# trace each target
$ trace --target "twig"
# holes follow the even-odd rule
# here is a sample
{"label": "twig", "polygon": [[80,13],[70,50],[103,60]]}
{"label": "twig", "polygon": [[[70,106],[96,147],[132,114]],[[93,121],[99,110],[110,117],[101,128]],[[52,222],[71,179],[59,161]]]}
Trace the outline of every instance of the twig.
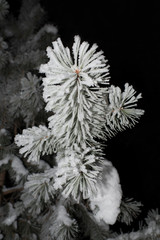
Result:
{"label": "twig", "polygon": [[7,190],[2,192],[2,193],[4,196],[15,192],[19,192],[23,190],[24,188],[23,187],[19,187],[19,188],[14,187],[12,188],[11,188]]}
{"label": "twig", "polygon": [[6,172],[4,171],[2,172],[0,172],[0,205],[1,205],[3,197],[3,194],[2,189],[4,184],[5,178],[5,176]]}

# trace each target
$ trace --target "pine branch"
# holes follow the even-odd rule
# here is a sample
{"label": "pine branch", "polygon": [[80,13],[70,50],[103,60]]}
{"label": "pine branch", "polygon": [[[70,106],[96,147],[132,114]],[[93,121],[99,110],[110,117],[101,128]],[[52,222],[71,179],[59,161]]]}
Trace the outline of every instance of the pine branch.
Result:
{"label": "pine branch", "polygon": [[23,154],[23,152],[25,157],[29,155],[28,160],[28,161],[32,161],[39,162],[40,158],[41,155],[50,154],[52,154],[54,151],[53,141],[53,137],[50,130],[46,127],[41,125],[38,127],[34,127],[26,129],[23,130],[22,135],[18,134],[15,138],[15,142],[19,147],[22,146],[24,146],[20,149],[20,153]]}
{"label": "pine branch", "polygon": [[[104,57],[102,51],[96,52],[97,46],[95,43],[88,51],[89,43],[85,42],[80,43],[80,36],[75,36],[75,37],[72,49],[73,55],[73,59],[69,49],[64,47],[60,39],[53,42],[53,49],[50,47],[47,48],[47,54],[50,59],[47,64],[41,65],[40,72],[45,73],[46,77],[43,79],[44,91],[43,97],[47,103],[46,110],[54,112],[54,115],[49,118],[49,126],[52,130],[52,132],[55,137],[55,141],[58,147],[67,147],[72,147],[75,143],[79,145],[86,143],[87,145],[92,144],[97,144],[97,142],[93,139],[97,137],[104,139],[103,129],[105,125],[105,110],[104,97],[103,95],[106,89],[101,89],[100,84],[106,85],[109,80],[109,72],[107,62]],[[98,89],[91,89],[96,86]],[[97,107],[98,103],[101,107]]]}
{"label": "pine branch", "polygon": [[24,190],[22,196],[21,194],[21,199],[23,202],[25,208],[28,209],[28,212],[33,214],[34,212],[34,215],[40,214],[41,212],[47,204],[49,205],[53,201],[55,194],[55,190],[53,186],[54,180],[54,178],[53,180],[55,170],[53,169],[48,169],[50,170],[46,170],[44,173],[40,173],[29,175],[26,182],[24,186]]}
{"label": "pine branch", "polygon": [[107,120],[107,124],[109,127],[113,132],[122,131],[129,127],[133,127],[144,113],[144,110],[138,109],[136,109],[138,100],[142,97],[140,93],[136,96],[135,97],[136,91],[133,89],[134,88],[127,83],[126,82],[124,91],[123,93],[119,87],[117,87],[111,86],[109,90],[109,103],[106,116]]}
{"label": "pine branch", "polygon": [[103,159],[95,148],[86,148],[85,145],[83,149],[75,145],[73,150],[69,148],[63,152],[59,152],[57,155],[57,165],[55,181],[54,186],[55,189],[62,189],[62,193],[65,198],[72,196],[78,203],[81,199],[85,199],[92,198],[96,194],[97,190],[97,180],[101,178],[101,174],[103,162]]}
{"label": "pine branch", "polygon": [[[39,163],[40,155],[51,154],[55,151],[57,152],[56,161],[57,165],[52,169],[48,169],[43,173],[29,175],[22,194],[21,199],[27,212],[37,217],[44,211],[47,205],[50,211],[46,216],[48,221],[43,227],[42,239],[46,233],[47,239],[66,240],[76,239],[78,229],[77,222],[72,217],[62,200],[56,196],[62,196],[67,199],[69,198],[81,206],[81,202],[87,201],[89,212],[85,209],[80,209],[93,228],[85,227],[87,233],[91,239],[105,240],[109,235],[102,229],[110,224],[114,224],[120,211],[120,206],[122,194],[118,172],[109,161],[105,160],[102,154],[102,147],[98,140],[105,140],[116,132],[123,130],[127,127],[132,127],[139,119],[144,112],[140,109],[136,109],[138,100],[141,98],[141,94],[135,96],[136,93],[132,86],[125,84],[125,88],[123,92],[117,87],[112,86],[108,89],[107,85],[109,81],[109,67],[102,51],[97,51],[97,45],[89,46],[88,42],[81,42],[80,36],[75,36],[72,48],[72,53],[67,47],[65,48],[60,38],[53,42],[53,48],[47,47],[47,54],[49,58],[48,63],[41,65],[40,72],[45,74],[43,80],[43,97],[46,103],[46,110],[50,112],[49,123],[49,128],[41,125],[26,129],[15,137],[16,144],[21,147],[20,152],[24,157],[28,157],[28,161],[34,161]],[[35,91],[36,83],[40,83],[40,79],[28,72],[26,77],[21,79],[22,85],[22,98],[30,100],[33,96],[33,92]],[[29,55],[34,58],[33,65],[38,63],[39,52],[37,55],[33,48]],[[128,208],[133,215],[137,205],[131,203]],[[22,59],[20,51],[15,63],[20,66]],[[38,98],[34,96],[33,105],[39,106]],[[24,69],[27,69],[30,60],[27,55]],[[36,16],[36,8],[33,10],[31,18]],[[28,49],[29,43],[22,47],[22,49]],[[24,108],[22,112],[28,109],[25,103]],[[52,203],[56,203],[56,207],[51,207]],[[41,34],[35,36],[38,40]],[[25,19],[29,19],[27,15]],[[38,85],[38,89],[42,86]]]}
{"label": "pine branch", "polygon": [[0,20],[1,20],[5,17],[8,12],[9,6],[8,2],[5,0],[0,0]]}
{"label": "pine branch", "polygon": [[78,222],[81,228],[81,233],[82,231],[83,235],[82,237],[88,237],[92,240],[105,240],[112,236],[111,232],[109,231],[109,227],[103,222],[99,223],[96,221],[95,220],[94,215],[92,215],[92,213],[87,211],[83,204],[77,204],[73,207],[75,207],[75,210],[74,215],[75,215]]}
{"label": "pine branch", "polygon": [[144,206],[139,202],[135,201],[134,202],[132,198],[126,198],[121,201],[121,205],[120,207],[121,211],[118,217],[118,221],[122,222],[128,225],[130,225],[136,217],[140,214],[141,210],[140,207]]}

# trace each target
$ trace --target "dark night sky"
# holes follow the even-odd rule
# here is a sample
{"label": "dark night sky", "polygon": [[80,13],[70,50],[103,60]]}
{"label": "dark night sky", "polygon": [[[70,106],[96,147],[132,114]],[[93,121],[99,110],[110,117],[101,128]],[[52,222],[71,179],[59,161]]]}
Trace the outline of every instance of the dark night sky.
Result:
{"label": "dark night sky", "polygon": [[48,13],[48,21],[58,26],[60,36],[65,45],[71,46],[75,34],[81,35],[82,39],[91,43],[97,42],[99,48],[103,50],[106,57],[109,61],[110,68],[111,84],[117,85],[121,87],[127,82],[134,86],[138,93],[142,92],[143,98],[140,102],[139,107],[145,109],[145,114],[135,128],[131,129],[119,134],[115,137],[108,141],[106,149],[107,158],[112,161],[119,173],[123,190],[125,196],[131,197],[143,203],[146,209],[156,208],[160,208],[160,178],[159,155],[160,130],[159,117],[160,108],[159,103],[160,75],[160,9],[158,2],[133,0],[122,1],[114,0],[84,2],[80,1],[41,0],[42,5]]}

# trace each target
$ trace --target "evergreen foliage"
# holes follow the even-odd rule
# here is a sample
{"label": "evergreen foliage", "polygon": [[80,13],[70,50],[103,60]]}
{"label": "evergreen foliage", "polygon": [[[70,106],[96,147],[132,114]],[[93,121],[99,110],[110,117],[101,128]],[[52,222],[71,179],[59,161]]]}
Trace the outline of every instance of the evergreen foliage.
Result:
{"label": "evergreen foliage", "polygon": [[[160,216],[158,211],[150,211],[143,228],[136,232],[126,233],[119,235],[111,231],[111,227],[117,220],[129,225],[140,212],[141,203],[137,202],[132,199],[124,199],[117,170],[106,158],[103,152],[106,141],[117,133],[135,125],[144,113],[142,109],[137,109],[137,104],[142,94],[137,95],[133,87],[126,83],[123,91],[109,83],[109,66],[102,52],[98,50],[97,44],[90,45],[86,42],[81,42],[80,36],[75,36],[72,50],[64,46],[58,35],[57,28],[52,25],[44,23],[45,12],[40,5],[38,0],[23,0],[19,14],[16,18],[9,14],[9,6],[6,0],[0,0],[0,91],[2,103],[0,107],[0,239],[26,240],[60,240],[89,239],[93,240],[120,239],[157,239],[160,235]],[[47,47],[47,57],[45,52]]]}
{"label": "evergreen foliage", "polygon": [[39,1],[31,1],[23,0],[18,18],[9,14],[5,19],[5,16],[8,12],[9,5],[6,0],[0,0],[0,15],[1,19],[0,24],[0,81],[1,87],[0,91],[2,102],[0,109],[0,128],[9,128],[17,130],[17,128],[22,126],[23,122],[25,123],[27,127],[36,124],[36,121],[45,121],[43,104],[41,80],[38,70],[40,65],[46,61],[45,49],[57,36],[57,28],[52,25],[44,24],[44,19],[45,13],[38,2]]}

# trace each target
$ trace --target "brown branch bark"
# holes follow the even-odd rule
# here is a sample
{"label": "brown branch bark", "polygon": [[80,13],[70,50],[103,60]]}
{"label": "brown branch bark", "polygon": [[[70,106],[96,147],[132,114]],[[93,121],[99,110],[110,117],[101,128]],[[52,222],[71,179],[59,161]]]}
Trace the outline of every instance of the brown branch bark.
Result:
{"label": "brown branch bark", "polygon": [[3,193],[3,196],[16,192],[19,192],[23,190],[24,188],[23,187],[19,187],[19,188],[14,187],[7,190],[5,190],[1,193]]}
{"label": "brown branch bark", "polygon": [[5,176],[6,172],[4,171],[2,172],[0,172],[0,206],[2,204],[3,196],[3,194],[2,189],[4,184],[5,178]]}

